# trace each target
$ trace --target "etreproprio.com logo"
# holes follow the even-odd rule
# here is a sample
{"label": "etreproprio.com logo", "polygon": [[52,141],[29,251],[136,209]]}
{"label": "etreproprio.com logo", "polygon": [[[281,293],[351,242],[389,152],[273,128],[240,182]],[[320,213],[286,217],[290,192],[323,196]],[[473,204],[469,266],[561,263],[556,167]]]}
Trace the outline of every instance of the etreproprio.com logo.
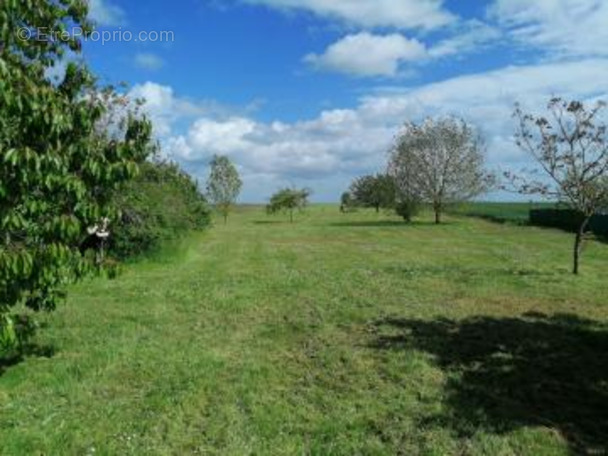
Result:
{"label": "etreproprio.com logo", "polygon": [[70,30],[59,31],[46,28],[33,28],[23,27],[18,30],[17,35],[20,40],[27,41],[33,40],[42,42],[57,41],[66,41],[70,39],[82,39],[88,42],[100,42],[103,46],[107,43],[148,42],[174,42],[175,36],[174,31],[139,31],[135,32],[121,29],[93,31],[87,34],[83,28],[75,27]]}

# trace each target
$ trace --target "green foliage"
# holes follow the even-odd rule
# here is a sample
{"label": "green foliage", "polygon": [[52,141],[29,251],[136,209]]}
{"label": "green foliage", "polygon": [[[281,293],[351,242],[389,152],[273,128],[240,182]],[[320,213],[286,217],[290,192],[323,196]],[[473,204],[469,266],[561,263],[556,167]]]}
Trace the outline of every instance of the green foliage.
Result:
{"label": "green foliage", "polygon": [[141,173],[137,178],[123,186],[116,194],[114,202],[121,212],[120,222],[115,227],[110,238],[110,252],[120,258],[125,258],[143,253],[159,246],[162,241],[172,239],[188,231],[202,229],[210,224],[210,212],[204,197],[199,191],[195,181],[175,164],[160,162],[146,162],[141,167]]}
{"label": "green foliage", "polygon": [[[68,50],[78,52],[81,48],[81,40],[68,34],[68,27],[77,26],[81,28],[83,37],[88,36],[92,31],[91,23],[87,20],[88,4],[87,0],[63,0],[59,1],[43,0],[3,0],[0,4],[0,52],[3,61],[0,66],[9,63],[23,65],[27,63],[28,70],[37,72],[53,65],[58,57],[62,56]],[[23,28],[27,28],[31,33],[31,38],[26,40],[19,32]],[[39,29],[47,37],[38,37]],[[53,39],[45,38],[53,36]]]}
{"label": "green foliage", "polygon": [[[584,213],[571,209],[532,209],[529,214],[530,220],[530,224],[536,226],[556,228],[575,233],[580,227],[585,217]],[[587,226],[587,230],[599,236],[608,236],[608,215],[596,214],[590,218],[590,222]]]}
{"label": "green foliage", "polygon": [[411,222],[413,217],[419,214],[421,207],[421,203],[417,200],[413,198],[409,199],[401,199],[397,202],[395,206],[395,210],[396,214],[400,216],[407,222]]}
{"label": "green foliage", "polygon": [[529,213],[531,209],[552,208],[556,206],[556,203],[540,202],[468,202],[449,207],[449,213],[457,215],[461,215],[480,218],[499,223],[511,223],[521,225],[527,225],[529,222]]}
{"label": "green foliage", "polygon": [[385,174],[379,174],[375,175],[368,175],[355,179],[351,185],[349,192],[356,206],[375,208],[377,212],[382,208],[391,208],[395,207],[396,193],[396,188],[395,183],[392,177]]}
{"label": "green foliage", "polygon": [[209,200],[221,214],[226,222],[229,214],[239,195],[242,187],[242,182],[236,168],[228,157],[215,155],[212,160],[210,165],[211,169],[207,184],[206,194]]}
{"label": "green foliage", "polygon": [[[44,28],[46,33],[63,30],[75,24],[89,29],[85,19],[87,11],[86,2],[65,0],[61,2],[6,0],[0,4],[0,314],[4,316],[16,305],[22,304],[36,311],[54,309],[58,299],[64,296],[64,287],[97,267],[92,257],[81,254],[78,247],[87,229],[106,217],[115,221],[117,213],[111,202],[111,197],[117,186],[138,174],[138,164],[148,155],[151,132],[151,123],[129,115],[111,140],[105,132],[99,132],[97,127],[107,111],[105,102],[112,89],[105,89],[102,97],[92,74],[85,68],[70,63],[63,80],[54,83],[45,78],[45,71],[52,66],[66,49],[76,51],[81,47],[79,41],[66,37],[53,40],[21,39],[17,36],[18,27]],[[11,332],[5,316],[5,336]]]}
{"label": "green foliage", "polygon": [[352,212],[356,211],[356,207],[357,205],[355,200],[350,192],[345,192],[341,195],[340,204],[340,211],[344,213],[348,212]]}
{"label": "green foliage", "polygon": [[312,192],[308,189],[298,189],[284,188],[275,193],[271,198],[270,202],[267,206],[267,212],[270,214],[274,214],[280,212],[285,212],[289,213],[291,222],[293,222],[293,216],[294,210],[302,211],[308,204],[308,199]]}

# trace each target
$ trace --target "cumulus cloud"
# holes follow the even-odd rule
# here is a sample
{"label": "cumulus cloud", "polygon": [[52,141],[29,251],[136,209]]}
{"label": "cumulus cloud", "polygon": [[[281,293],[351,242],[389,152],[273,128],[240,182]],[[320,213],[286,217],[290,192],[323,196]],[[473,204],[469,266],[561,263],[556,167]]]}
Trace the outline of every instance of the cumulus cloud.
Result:
{"label": "cumulus cloud", "polygon": [[528,46],[534,46],[564,56],[608,56],[608,2],[601,0],[496,0],[489,10],[490,17],[497,20],[499,24],[510,31],[513,38]]}
{"label": "cumulus cloud", "polygon": [[290,182],[294,180],[311,180],[326,191],[320,198],[335,198],[340,190],[333,182],[342,182],[345,177],[382,169],[384,165],[386,154],[400,125],[407,120],[418,120],[431,115],[459,115],[478,126],[487,139],[490,163],[495,166],[515,167],[527,162],[527,158],[513,145],[512,136],[515,126],[511,117],[515,101],[520,101],[526,106],[535,107],[542,106],[554,94],[585,99],[605,98],[608,93],[608,59],[592,59],[574,63],[554,63],[535,66],[510,67],[486,73],[460,77],[408,90],[381,92],[363,97],[356,108],[323,111],[316,119],[291,123],[277,122],[264,123],[242,116],[219,119],[203,116],[193,123],[186,134],[173,136],[164,141],[173,158],[186,164],[190,168],[202,169],[214,153],[230,155],[242,168],[245,176],[246,190],[249,195],[261,188],[257,179],[264,175],[265,182]]}
{"label": "cumulus cloud", "polygon": [[461,56],[478,50],[487,44],[499,38],[501,34],[497,29],[479,21],[472,20],[461,25],[457,34],[452,37],[439,41],[435,45],[428,47],[416,39],[411,39],[399,33],[395,33],[382,35],[363,32],[348,35],[332,44],[321,54],[312,53],[305,57],[304,61],[318,70],[336,72],[361,77],[392,77],[401,76],[403,66],[407,64],[411,66],[421,65],[437,59],[445,58],[449,56]]}
{"label": "cumulus cloud", "polygon": [[322,55],[310,54],[304,60],[318,69],[341,72],[359,76],[396,76],[401,63],[409,61],[415,61],[427,56],[427,51],[424,45],[415,39],[409,39],[400,34],[377,35],[364,32],[348,35],[330,46]]}
{"label": "cumulus cloud", "polygon": [[235,107],[220,103],[214,100],[193,100],[176,95],[172,87],[148,81],[144,83],[133,86],[127,95],[131,100],[144,100],[143,111],[153,122],[156,135],[161,138],[170,136],[176,123],[195,119],[207,116],[211,118],[226,118],[238,115],[242,116],[250,114],[258,110],[264,101],[257,99],[242,107]]}
{"label": "cumulus cloud", "polygon": [[155,54],[149,53],[139,53],[135,55],[134,63],[136,67],[147,70],[157,70],[163,67],[165,62],[161,57]]}
{"label": "cumulus cloud", "polygon": [[455,20],[455,16],[444,8],[442,0],[243,0],[252,4],[260,4],[284,10],[300,10],[307,11],[322,17],[340,20],[348,24],[369,28],[378,27],[393,27],[403,29],[434,29],[448,24]]}
{"label": "cumulus cloud", "polygon": [[90,0],[89,5],[89,17],[100,25],[105,26],[116,26],[123,25],[126,21],[126,16],[124,10],[118,6],[111,3],[107,0]]}

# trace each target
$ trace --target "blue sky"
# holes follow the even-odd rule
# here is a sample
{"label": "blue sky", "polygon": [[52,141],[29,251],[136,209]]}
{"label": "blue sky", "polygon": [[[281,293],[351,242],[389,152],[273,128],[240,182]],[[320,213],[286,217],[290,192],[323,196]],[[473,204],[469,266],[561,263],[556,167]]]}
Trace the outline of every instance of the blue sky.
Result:
{"label": "blue sky", "polygon": [[164,152],[203,182],[210,157],[216,153],[228,155],[238,164],[245,181],[242,201],[262,202],[281,185],[301,185],[313,188],[316,201],[335,201],[355,175],[383,170],[393,137],[404,122],[439,115],[460,115],[477,126],[487,139],[489,167],[496,170],[519,169],[529,161],[513,144],[512,106],[517,100],[532,110],[542,107],[552,94],[591,100],[608,97],[608,2],[601,0],[330,0],[183,0],[175,1],[91,0],[92,14],[102,32],[168,32],[172,35],[162,42],[116,40],[112,42],[88,41],[83,56],[105,82],[128,82],[131,94],[149,100],[146,109],[153,121]]}

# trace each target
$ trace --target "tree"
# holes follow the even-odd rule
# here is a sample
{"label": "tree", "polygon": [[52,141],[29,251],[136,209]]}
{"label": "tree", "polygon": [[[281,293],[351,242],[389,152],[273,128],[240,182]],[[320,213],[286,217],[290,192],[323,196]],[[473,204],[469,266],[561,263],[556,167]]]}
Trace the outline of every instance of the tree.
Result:
{"label": "tree", "polygon": [[375,175],[368,175],[355,179],[351,185],[349,193],[351,194],[356,205],[375,208],[377,213],[382,208],[390,208],[394,207],[396,190],[395,183],[391,176],[384,174],[379,174]]}
{"label": "tree", "polygon": [[296,189],[286,188],[280,190],[271,197],[269,205],[267,205],[267,212],[270,214],[274,214],[280,212],[288,212],[290,216],[290,221],[292,224],[294,220],[293,215],[295,210],[302,211],[308,204],[308,199],[312,192],[308,189]]}
{"label": "tree", "polygon": [[[110,138],[96,127],[108,110],[101,93],[111,96],[112,88],[99,89],[92,74],[83,66],[69,63],[64,77],[57,81],[51,81],[45,76],[66,51],[79,52],[82,43],[65,31],[78,25],[87,36],[92,30],[87,20],[87,2],[80,0],[38,0],[33,2],[1,1],[0,9],[0,340],[15,340],[15,323],[9,312],[20,303],[36,311],[53,310],[65,293],[65,287],[98,267],[95,258],[81,252],[78,248],[89,228],[110,224],[119,217],[111,202],[111,196],[120,183],[130,179],[138,173],[138,166],[150,152],[151,124],[127,111],[123,127]],[[24,26],[32,33],[27,40],[19,32]],[[47,38],[36,35],[43,30]]]}
{"label": "tree", "polygon": [[608,171],[608,127],[600,117],[606,104],[600,101],[588,109],[581,101],[566,101],[560,98],[552,98],[548,104],[549,116],[536,116],[524,113],[520,106],[516,106],[515,115],[520,122],[516,138],[518,146],[535,159],[543,171],[545,179],[517,176],[511,173],[506,173],[507,179],[523,194],[537,194],[547,197],[553,197],[568,203],[574,209],[580,212],[583,217],[575,236],[573,252],[573,273],[578,275],[584,237],[590,220],[596,211],[604,209],[608,198],[608,187],[605,182]]}
{"label": "tree", "polygon": [[210,165],[211,169],[207,185],[207,195],[209,200],[216,208],[224,218],[226,224],[228,216],[240,193],[242,186],[242,182],[236,168],[228,157],[215,155],[212,160]]}
{"label": "tree", "polygon": [[453,118],[438,119],[428,119],[420,125],[408,123],[400,134],[390,155],[389,166],[389,174],[395,181],[399,198],[408,201],[419,201],[431,205],[435,214],[435,223],[441,223],[441,216],[447,205],[468,200],[483,193],[491,182],[491,176],[484,172],[484,155],[480,138],[465,121]]}

